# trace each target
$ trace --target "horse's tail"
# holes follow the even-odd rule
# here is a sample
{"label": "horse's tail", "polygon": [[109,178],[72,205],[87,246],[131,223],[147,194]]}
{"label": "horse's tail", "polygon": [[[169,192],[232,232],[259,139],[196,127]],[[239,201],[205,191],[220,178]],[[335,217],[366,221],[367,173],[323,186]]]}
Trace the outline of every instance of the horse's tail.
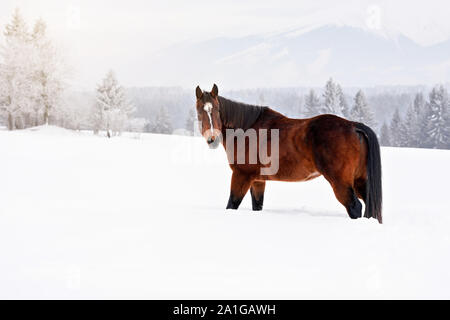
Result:
{"label": "horse's tail", "polygon": [[367,143],[367,176],[366,189],[365,210],[364,217],[368,218],[372,217],[377,219],[382,224],[382,194],[381,167],[380,146],[376,135],[372,129],[361,123],[355,123],[356,131],[360,133],[364,136]]}

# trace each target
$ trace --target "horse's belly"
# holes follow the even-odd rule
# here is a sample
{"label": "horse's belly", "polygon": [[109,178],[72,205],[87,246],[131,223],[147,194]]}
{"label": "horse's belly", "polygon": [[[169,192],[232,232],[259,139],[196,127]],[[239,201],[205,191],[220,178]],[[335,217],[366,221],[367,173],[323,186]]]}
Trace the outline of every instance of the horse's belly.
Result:
{"label": "horse's belly", "polygon": [[318,172],[313,172],[309,174],[304,178],[299,181],[306,181],[311,180],[320,176],[321,174]]}
{"label": "horse's belly", "polygon": [[321,175],[313,165],[305,161],[280,161],[278,172],[269,178],[270,180],[289,181],[307,181],[315,178]]}
{"label": "horse's belly", "polygon": [[287,172],[283,170],[280,170],[277,174],[269,178],[270,180],[285,181],[307,181],[315,178],[320,176],[321,174],[318,172],[306,172],[302,170],[295,171],[291,171]]}

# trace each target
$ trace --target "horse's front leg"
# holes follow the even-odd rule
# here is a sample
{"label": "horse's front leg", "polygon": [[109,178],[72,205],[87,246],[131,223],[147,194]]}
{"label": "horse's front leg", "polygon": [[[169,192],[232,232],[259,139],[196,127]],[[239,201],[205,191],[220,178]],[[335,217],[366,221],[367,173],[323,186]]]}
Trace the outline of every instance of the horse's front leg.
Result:
{"label": "horse's front leg", "polygon": [[237,171],[234,171],[232,175],[230,195],[228,203],[226,209],[238,209],[241,202],[251,185],[251,180],[248,176]]}
{"label": "horse's front leg", "polygon": [[263,206],[264,197],[265,185],[265,181],[254,181],[251,186],[250,190],[252,198],[252,207],[254,211],[258,211],[262,210]]}

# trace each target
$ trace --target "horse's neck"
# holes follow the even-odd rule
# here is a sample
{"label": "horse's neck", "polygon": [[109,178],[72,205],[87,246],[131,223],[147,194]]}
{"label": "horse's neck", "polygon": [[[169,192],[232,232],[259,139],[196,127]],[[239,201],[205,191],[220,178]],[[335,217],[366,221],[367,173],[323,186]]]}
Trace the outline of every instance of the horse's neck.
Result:
{"label": "horse's neck", "polygon": [[246,130],[254,125],[254,124],[264,112],[266,108],[261,106],[251,105],[233,101],[219,96],[220,107],[221,109],[221,114],[220,114],[223,126],[228,129],[241,129]]}

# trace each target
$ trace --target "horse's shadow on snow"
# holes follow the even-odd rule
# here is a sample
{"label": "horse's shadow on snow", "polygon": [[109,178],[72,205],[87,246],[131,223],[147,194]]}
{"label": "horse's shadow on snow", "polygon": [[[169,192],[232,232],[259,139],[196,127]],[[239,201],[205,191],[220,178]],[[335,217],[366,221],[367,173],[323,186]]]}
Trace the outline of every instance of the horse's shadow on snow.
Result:
{"label": "horse's shadow on snow", "polygon": [[219,212],[223,210],[224,211],[229,214],[237,214],[241,213],[250,214],[262,214],[281,215],[304,216],[319,217],[334,218],[338,218],[340,219],[348,217],[344,212],[325,210],[317,209],[313,209],[310,207],[304,207],[282,208],[265,208],[261,211],[253,211],[250,207],[244,206],[236,210],[232,210],[221,208],[214,207],[210,206],[211,207],[201,207],[204,209],[213,209],[214,211],[218,210]]}
{"label": "horse's shadow on snow", "polygon": [[328,211],[320,210],[316,209],[316,210],[310,208],[304,207],[299,207],[295,208],[290,208],[278,209],[274,208],[274,209],[269,208],[267,209],[263,209],[262,213],[267,212],[265,213],[276,214],[290,215],[303,216],[319,217],[338,218],[343,218],[347,217],[342,213],[337,211]]}

